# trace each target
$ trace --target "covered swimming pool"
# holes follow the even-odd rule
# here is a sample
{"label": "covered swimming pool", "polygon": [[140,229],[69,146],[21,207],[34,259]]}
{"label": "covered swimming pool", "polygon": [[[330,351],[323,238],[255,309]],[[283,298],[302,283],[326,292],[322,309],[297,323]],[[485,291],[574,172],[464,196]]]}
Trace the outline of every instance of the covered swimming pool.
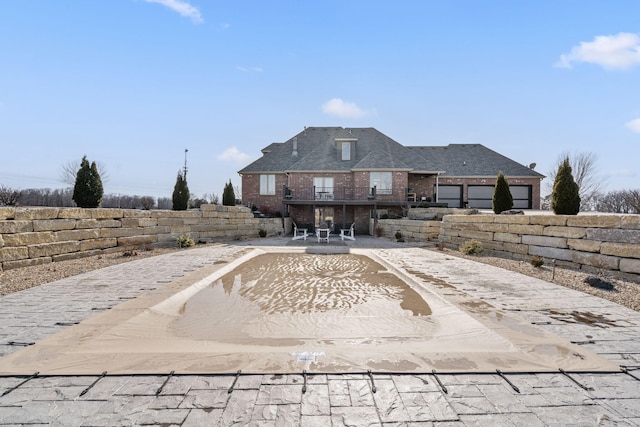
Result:
{"label": "covered swimming pool", "polygon": [[618,368],[614,364],[587,350],[543,330],[511,313],[505,312],[487,301],[467,300],[460,294],[447,292],[447,281],[432,276],[418,267],[408,268],[394,261],[394,256],[372,249],[351,248],[346,250],[309,253],[306,248],[278,247],[256,247],[244,251],[232,258],[218,261],[156,290],[116,307],[0,360],[0,374],[29,374],[37,371],[43,374],[64,375],[98,374],[106,370],[111,374],[158,374],[172,372],[188,374],[250,372],[256,373],[325,372],[441,372],[547,372],[563,369],[570,371],[610,371]]}

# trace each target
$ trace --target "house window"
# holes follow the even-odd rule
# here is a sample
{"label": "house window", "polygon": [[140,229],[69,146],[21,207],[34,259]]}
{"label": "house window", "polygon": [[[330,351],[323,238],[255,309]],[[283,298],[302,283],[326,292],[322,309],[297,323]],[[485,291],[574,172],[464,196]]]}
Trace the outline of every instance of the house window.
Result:
{"label": "house window", "polygon": [[268,175],[260,175],[260,195],[275,195],[275,175],[270,174]]}
{"label": "house window", "polygon": [[349,142],[343,142],[342,145],[342,160],[351,160],[351,143]]}
{"label": "house window", "polygon": [[376,194],[392,194],[392,172],[370,172],[370,187],[376,187]]}

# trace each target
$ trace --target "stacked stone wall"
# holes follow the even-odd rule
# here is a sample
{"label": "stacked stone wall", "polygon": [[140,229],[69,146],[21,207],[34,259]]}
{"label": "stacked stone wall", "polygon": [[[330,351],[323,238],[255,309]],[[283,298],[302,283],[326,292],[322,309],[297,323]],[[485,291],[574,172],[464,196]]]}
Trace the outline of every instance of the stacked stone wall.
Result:
{"label": "stacked stone wall", "polygon": [[249,208],[237,206],[202,205],[200,209],[181,211],[151,210],[134,210],[111,208],[86,209],[78,208],[52,208],[0,207],[0,271],[15,268],[138,248],[175,245],[177,236],[187,234],[197,242],[230,241],[257,237],[260,229],[266,230],[268,236],[279,235],[284,231],[282,218],[255,218]]}
{"label": "stacked stone wall", "polygon": [[439,240],[449,247],[456,248],[465,241],[475,239],[481,242],[485,250],[491,254],[518,259],[529,260],[536,255],[558,263],[592,272],[607,270],[635,280],[640,279],[640,215],[580,215],[576,216],[558,215],[447,215],[442,220]]}
{"label": "stacked stone wall", "polygon": [[438,241],[441,225],[441,221],[421,221],[405,219],[379,219],[375,231],[377,237],[383,237],[395,239],[395,234],[399,231],[402,235],[402,239],[408,242],[421,241]]}

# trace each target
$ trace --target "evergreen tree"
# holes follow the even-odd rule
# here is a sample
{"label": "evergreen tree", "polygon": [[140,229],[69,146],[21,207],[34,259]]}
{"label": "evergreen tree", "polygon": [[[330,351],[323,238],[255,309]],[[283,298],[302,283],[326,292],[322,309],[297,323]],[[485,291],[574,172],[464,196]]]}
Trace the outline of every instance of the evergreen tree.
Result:
{"label": "evergreen tree", "polygon": [[78,207],[85,208],[97,208],[101,203],[104,193],[102,182],[95,162],[90,163],[84,155],[79,169],[76,175],[76,179],[72,198]]}
{"label": "evergreen tree", "polygon": [[494,190],[492,202],[493,211],[497,214],[510,209],[513,207],[513,198],[510,192],[509,186],[502,172],[501,171],[498,175],[496,183]]}
{"label": "evergreen tree", "polygon": [[172,210],[187,210],[190,195],[187,183],[181,171],[179,171],[177,176],[176,185],[175,183],[172,199],[173,205]]}
{"label": "evergreen tree", "polygon": [[568,156],[567,156],[559,167],[555,179],[551,199],[551,207],[555,214],[577,215],[580,209],[580,204],[581,200],[579,194],[579,188],[574,180]]}
{"label": "evergreen tree", "polygon": [[229,181],[225,186],[223,192],[223,205],[226,206],[235,206],[235,193],[231,181]]}

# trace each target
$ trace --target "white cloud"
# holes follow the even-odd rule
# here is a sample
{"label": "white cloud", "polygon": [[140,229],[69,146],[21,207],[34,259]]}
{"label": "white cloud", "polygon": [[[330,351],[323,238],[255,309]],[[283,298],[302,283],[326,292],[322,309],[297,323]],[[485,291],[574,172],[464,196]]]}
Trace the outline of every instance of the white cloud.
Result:
{"label": "white cloud", "polygon": [[322,105],[322,109],[325,114],[329,114],[344,118],[358,118],[366,116],[367,112],[363,110],[354,103],[346,102],[341,99],[337,98],[333,98]]}
{"label": "white cloud", "polygon": [[157,3],[162,5],[176,12],[185,17],[191,18],[192,21],[197,24],[204,22],[200,12],[197,8],[186,2],[181,0],[143,0],[150,3]]}
{"label": "white cloud", "polygon": [[248,67],[236,66],[236,69],[243,72],[256,72],[260,73],[263,72],[263,68],[259,67]]}
{"label": "white cloud", "polygon": [[554,66],[564,68],[572,68],[572,63],[583,62],[599,65],[607,69],[627,69],[640,64],[640,35],[631,33],[618,33],[617,35],[601,36],[596,36],[592,42],[581,42],[578,46],[574,46],[570,53],[561,55],[560,59]]}
{"label": "white cloud", "polygon": [[250,159],[250,155],[240,152],[235,146],[230,148],[229,148],[216,157],[220,160],[227,161],[231,161],[237,163],[242,164]]}
{"label": "white cloud", "polygon": [[626,123],[625,126],[632,131],[638,133],[640,133],[640,118],[637,118]]}
{"label": "white cloud", "polygon": [[231,26],[231,24],[225,23],[221,24],[220,24],[218,28],[218,32],[219,30],[220,32],[228,30]]}

